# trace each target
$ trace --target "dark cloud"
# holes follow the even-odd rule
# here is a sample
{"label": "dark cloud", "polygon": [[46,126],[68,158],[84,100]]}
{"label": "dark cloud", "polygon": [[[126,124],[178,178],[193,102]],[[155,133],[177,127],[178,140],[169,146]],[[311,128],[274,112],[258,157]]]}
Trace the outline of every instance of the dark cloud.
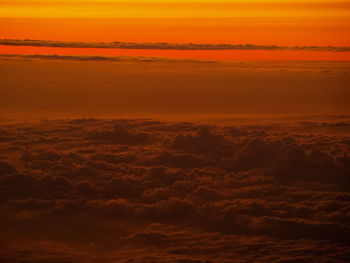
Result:
{"label": "dark cloud", "polygon": [[13,166],[6,162],[2,161],[0,161],[0,176],[11,174],[15,172],[15,168]]}
{"label": "dark cloud", "polygon": [[346,52],[350,51],[350,47],[341,47],[329,46],[325,47],[321,46],[296,46],[292,47],[269,45],[271,46],[246,44],[242,45],[222,44],[199,44],[189,43],[183,44],[161,43],[144,43],[122,42],[111,42],[107,43],[99,42],[77,42],[59,41],[37,40],[33,40],[27,39],[23,40],[9,39],[0,39],[0,45],[23,46],[34,46],[57,47],[84,48],[106,48],[129,49],[148,49],[171,50],[278,50],[323,51],[327,51]]}
{"label": "dark cloud", "polygon": [[213,134],[211,130],[207,127],[202,127],[197,131],[195,135],[177,136],[176,137],[173,144],[173,148],[178,149],[185,150],[189,152],[196,153],[212,154],[225,155],[232,155],[235,149],[234,145],[226,141],[225,138],[217,134]]}
{"label": "dark cloud", "polygon": [[[60,120],[2,125],[0,136],[16,135],[1,142],[0,155],[5,158],[0,163],[0,232],[0,262],[242,262],[348,262],[350,258],[350,191],[349,183],[350,165],[350,147],[348,133],[344,125],[318,125],[316,132],[303,122],[315,122],[296,118],[288,127],[276,126],[242,125],[238,127],[176,123],[139,119],[104,120],[92,119]],[[335,119],[337,124],[348,121]]]}
{"label": "dark cloud", "polygon": [[13,174],[15,175],[11,175],[4,177],[3,176],[0,180],[0,184],[1,194],[0,192],[1,199],[22,198],[27,198],[31,196],[32,195],[35,188],[37,182],[36,179],[29,175],[19,174]]}
{"label": "dark cloud", "polygon": [[0,54],[0,58],[5,59],[33,60],[52,60],[75,61],[80,61],[101,62],[105,61],[116,62],[124,62],[147,63],[151,63],[155,62],[160,63],[165,63],[169,62],[174,63],[217,63],[213,60],[193,59],[172,58],[154,57],[132,56],[107,56],[73,55],[43,55],[37,54],[31,55],[9,54]]}

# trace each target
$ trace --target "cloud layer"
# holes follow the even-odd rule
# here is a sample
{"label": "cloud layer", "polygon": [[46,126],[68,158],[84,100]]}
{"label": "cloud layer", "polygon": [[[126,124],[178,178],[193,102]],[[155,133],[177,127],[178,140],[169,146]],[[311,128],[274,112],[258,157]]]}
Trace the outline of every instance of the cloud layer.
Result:
{"label": "cloud layer", "polygon": [[83,48],[126,49],[145,49],[168,50],[264,50],[271,51],[275,50],[306,51],[323,51],[346,52],[350,52],[350,47],[344,46],[345,47],[331,46],[287,46],[265,45],[243,44],[239,45],[227,44],[201,44],[187,43],[183,44],[175,43],[177,44],[167,43],[146,43],[124,42],[108,42],[110,43],[102,42],[76,42],[60,41],[38,40],[24,39],[26,40],[8,39],[0,39],[0,45],[19,46],[53,47],[79,48]]}
{"label": "cloud layer", "polygon": [[32,122],[2,125],[0,129],[0,192],[1,216],[0,261],[5,262],[283,262],[349,262],[350,208],[350,157],[349,118],[338,118],[307,120],[293,119],[292,129],[275,125],[250,124],[238,126],[217,126],[178,122],[164,122],[146,119],[126,119],[114,120],[84,119]]}

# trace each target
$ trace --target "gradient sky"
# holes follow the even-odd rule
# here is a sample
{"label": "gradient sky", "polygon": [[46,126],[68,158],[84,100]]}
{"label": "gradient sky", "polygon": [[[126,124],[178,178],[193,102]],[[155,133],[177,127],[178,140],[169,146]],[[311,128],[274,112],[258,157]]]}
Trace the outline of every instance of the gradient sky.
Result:
{"label": "gradient sky", "polygon": [[243,43],[289,45],[326,45],[345,46],[350,44],[350,38],[348,34],[350,27],[350,0],[345,0],[340,1],[328,0],[319,1],[315,0],[268,0],[230,0],[213,1],[197,0],[179,1],[169,0],[163,1],[135,0],[131,1],[119,0],[90,1],[72,0],[33,1],[29,0],[0,0],[0,18],[1,32],[0,38],[65,40],[78,41],[124,41],[147,42],[168,42],[181,43],[186,42],[209,43]]}
{"label": "gradient sky", "polygon": [[[103,1],[63,0],[0,0],[0,262],[56,263],[134,263],[138,262],[189,263],[235,263],[239,262],[270,263],[350,263],[350,0],[233,0]],[[133,43],[85,43],[92,42],[137,42]]]}

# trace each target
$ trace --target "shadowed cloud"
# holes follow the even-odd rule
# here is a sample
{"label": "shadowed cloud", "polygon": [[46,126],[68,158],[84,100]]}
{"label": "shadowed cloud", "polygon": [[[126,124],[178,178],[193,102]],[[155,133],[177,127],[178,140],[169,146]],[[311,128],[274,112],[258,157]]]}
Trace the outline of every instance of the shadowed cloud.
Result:
{"label": "shadowed cloud", "polygon": [[[60,120],[2,125],[0,155],[5,157],[0,163],[0,188],[1,220],[0,258],[2,262],[85,262],[89,260],[96,262],[304,262],[349,262],[349,206],[350,199],[349,176],[350,172],[348,126],[332,124],[349,122],[347,117],[336,117],[326,120],[312,118],[308,123],[327,122],[327,126],[317,126],[319,132],[308,131],[304,122],[296,117],[293,126],[298,132],[282,132],[282,126],[267,127],[254,125],[221,126],[136,119],[107,120],[93,119]],[[330,127],[338,135],[328,134]]]}

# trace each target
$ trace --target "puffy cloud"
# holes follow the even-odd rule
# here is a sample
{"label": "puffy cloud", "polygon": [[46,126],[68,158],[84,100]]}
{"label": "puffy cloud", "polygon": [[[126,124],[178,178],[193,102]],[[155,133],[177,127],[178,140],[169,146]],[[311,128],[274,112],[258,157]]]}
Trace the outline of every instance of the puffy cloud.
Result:
{"label": "puffy cloud", "polygon": [[[349,174],[350,145],[347,135],[334,133],[314,133],[296,118],[295,127],[288,132],[282,127],[247,126],[233,127],[211,126],[177,122],[171,123],[148,120],[116,120],[76,119],[14,124],[0,127],[0,136],[15,134],[11,139],[1,141],[0,156],[5,157],[0,163],[0,231],[6,235],[0,241],[0,261],[35,262],[159,262],[314,262],[347,262],[349,258],[350,212]],[[323,128],[330,129],[345,129],[336,125]],[[41,242],[47,242],[47,248],[41,249]]]}
{"label": "puffy cloud", "polygon": [[88,137],[90,139],[94,139],[98,141],[114,143],[123,144],[144,144],[149,142],[150,140],[150,136],[146,133],[135,133],[129,132],[129,131],[126,127],[121,124],[117,123],[117,125],[116,123],[111,131],[92,131]]}
{"label": "puffy cloud", "polygon": [[234,145],[226,141],[225,138],[218,134],[213,134],[209,128],[204,126],[199,129],[194,136],[190,135],[183,136],[179,135],[174,139],[173,148],[178,149],[185,150],[189,152],[196,153],[212,154],[227,155],[232,155],[235,149]]}
{"label": "puffy cloud", "polygon": [[15,175],[11,175],[0,178],[0,195],[2,200],[5,199],[5,200],[13,198],[15,199],[18,198],[26,198],[30,197],[30,195],[34,193],[34,188],[37,182],[35,178],[34,179],[31,175],[17,174],[13,174]]}
{"label": "puffy cloud", "polygon": [[15,168],[13,166],[6,162],[0,161],[0,176],[11,174],[15,172]]}

